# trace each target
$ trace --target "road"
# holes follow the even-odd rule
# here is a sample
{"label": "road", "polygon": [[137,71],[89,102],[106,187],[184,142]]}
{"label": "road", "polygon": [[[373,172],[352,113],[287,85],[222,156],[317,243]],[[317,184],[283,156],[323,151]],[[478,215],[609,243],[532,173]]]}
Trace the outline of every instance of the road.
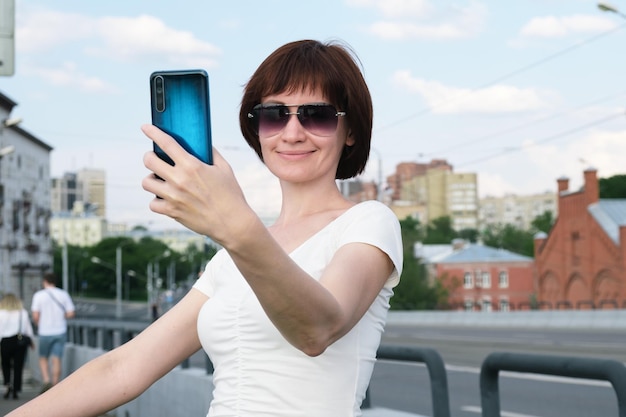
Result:
{"label": "road", "polygon": [[[564,356],[588,357],[617,360],[626,363],[626,333],[607,330],[548,330],[456,328],[438,328],[403,326],[388,326],[382,343],[407,346],[429,347],[438,351],[446,364],[449,390],[451,415],[455,417],[477,417],[481,413],[479,382],[480,365],[488,354],[495,351]],[[500,376],[500,389],[502,417],[580,417],[599,416],[606,417],[618,415],[616,396],[609,382],[531,374],[502,372]],[[376,366],[370,387],[371,404],[432,416],[429,377],[425,365],[380,361]]]}

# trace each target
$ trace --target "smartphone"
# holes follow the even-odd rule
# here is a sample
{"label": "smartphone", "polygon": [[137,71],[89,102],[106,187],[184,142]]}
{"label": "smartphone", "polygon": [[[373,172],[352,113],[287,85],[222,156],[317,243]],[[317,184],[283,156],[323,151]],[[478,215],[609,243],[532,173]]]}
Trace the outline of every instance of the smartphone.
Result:
{"label": "smartphone", "polygon": [[[152,123],[171,136],[188,152],[207,164],[213,164],[209,93],[209,80],[207,72],[203,70],[181,70],[177,71],[156,71],[150,75],[151,109]],[[154,144],[154,150],[157,155],[171,165],[175,165],[173,161],[164,151]]]}

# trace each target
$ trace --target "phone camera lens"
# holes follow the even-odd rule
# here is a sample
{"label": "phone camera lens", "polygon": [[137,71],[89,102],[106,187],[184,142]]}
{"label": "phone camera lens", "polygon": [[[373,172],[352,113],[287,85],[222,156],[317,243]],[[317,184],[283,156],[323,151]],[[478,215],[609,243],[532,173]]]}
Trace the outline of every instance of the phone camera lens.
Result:
{"label": "phone camera lens", "polygon": [[155,100],[156,106],[156,110],[159,112],[163,112],[165,109],[164,86],[164,80],[162,76],[157,76],[154,81]]}

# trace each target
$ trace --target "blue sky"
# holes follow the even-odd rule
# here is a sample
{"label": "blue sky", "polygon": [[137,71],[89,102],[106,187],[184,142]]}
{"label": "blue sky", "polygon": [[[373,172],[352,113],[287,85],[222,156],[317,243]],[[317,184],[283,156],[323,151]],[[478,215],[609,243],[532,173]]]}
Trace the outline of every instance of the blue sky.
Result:
{"label": "blue sky", "polygon": [[[16,0],[16,75],[0,78],[0,91],[19,103],[11,116],[24,118],[21,126],[55,148],[50,159],[53,177],[89,166],[107,170],[107,212],[109,220],[158,228],[172,227],[176,223],[149,212],[148,203],[152,196],[140,189],[141,179],[148,174],[141,159],[151,145],[138,128],[149,121],[148,77],[152,71],[166,69],[205,68],[210,76],[213,143],[232,165],[252,206],[264,217],[276,212],[279,189],[238,133],[237,116],[242,87],[260,62],[278,46],[297,39],[341,40],[351,45],[361,60],[374,102],[375,113],[372,157],[363,180],[377,180],[381,162],[383,177],[392,173],[397,163],[407,161],[425,162],[435,158],[447,159],[457,172],[477,172],[480,195],[529,194],[556,189],[556,178],[567,175],[573,188],[582,185],[582,171],[593,165],[601,178],[626,172],[626,18],[599,10],[594,0],[321,0],[301,3],[270,0],[217,2],[180,0],[175,2],[138,0],[97,2],[80,0],[31,1]],[[611,3],[624,13],[626,0]]]}

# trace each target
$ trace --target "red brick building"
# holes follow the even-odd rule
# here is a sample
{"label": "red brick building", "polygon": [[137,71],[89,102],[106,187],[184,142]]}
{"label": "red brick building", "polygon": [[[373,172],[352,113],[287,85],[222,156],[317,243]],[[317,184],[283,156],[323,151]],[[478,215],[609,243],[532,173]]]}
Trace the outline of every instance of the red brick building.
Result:
{"label": "red brick building", "polygon": [[538,300],[554,309],[567,308],[626,308],[626,199],[600,199],[596,169],[589,169],[584,172],[584,187],[577,191],[569,191],[569,180],[565,178],[557,179],[558,191],[558,217],[549,234],[538,234],[535,239],[535,262],[538,280]]}
{"label": "red brick building", "polygon": [[477,244],[456,241],[451,245],[422,245],[420,249],[424,255],[422,259],[427,268],[429,277],[439,279],[449,292],[448,302],[449,308],[456,309],[489,311],[494,310],[504,311],[529,308],[535,292],[534,277],[534,262],[532,258],[521,255],[505,250]]}

